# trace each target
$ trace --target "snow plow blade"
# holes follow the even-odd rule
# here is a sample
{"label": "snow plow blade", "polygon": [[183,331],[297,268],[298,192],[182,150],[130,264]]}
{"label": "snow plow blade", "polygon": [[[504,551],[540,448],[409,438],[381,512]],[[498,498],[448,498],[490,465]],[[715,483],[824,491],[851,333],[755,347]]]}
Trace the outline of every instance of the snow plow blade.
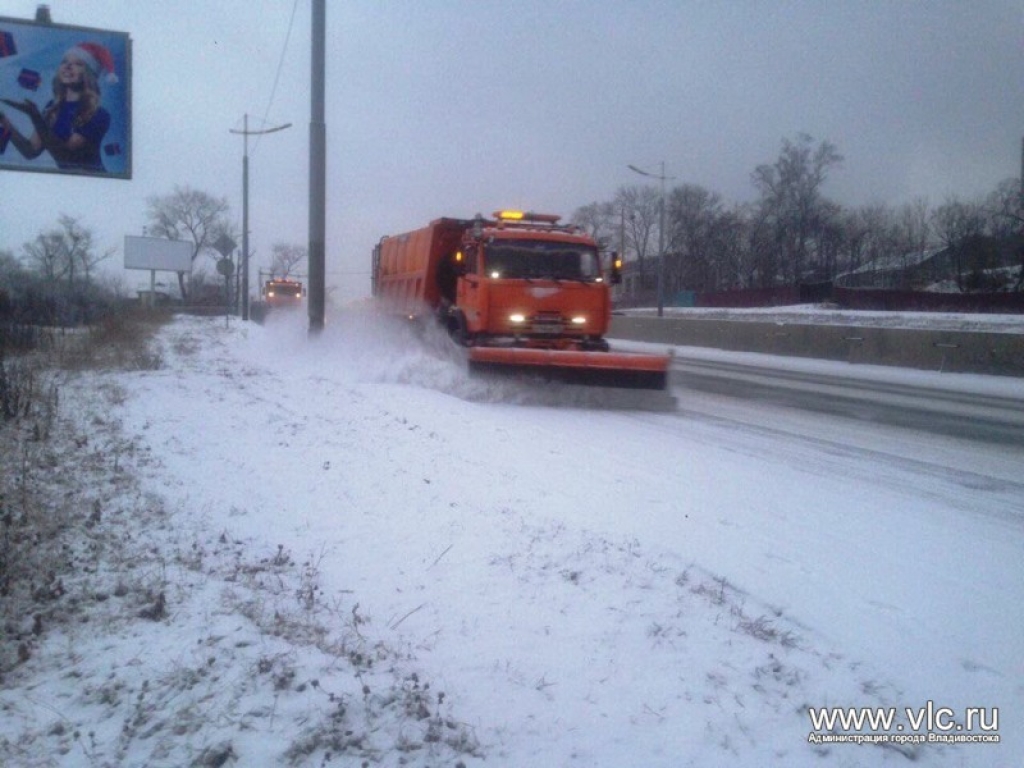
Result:
{"label": "snow plow blade", "polygon": [[475,372],[519,373],[544,379],[563,381],[571,384],[628,389],[663,390],[667,388],[671,357],[634,353],[541,349],[517,347],[473,347],[468,350],[470,371]]}

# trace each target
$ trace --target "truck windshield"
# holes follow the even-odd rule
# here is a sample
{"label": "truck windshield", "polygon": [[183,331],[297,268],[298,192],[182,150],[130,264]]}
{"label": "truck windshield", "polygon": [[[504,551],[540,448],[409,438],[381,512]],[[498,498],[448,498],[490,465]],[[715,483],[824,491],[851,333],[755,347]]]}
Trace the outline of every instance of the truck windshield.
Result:
{"label": "truck windshield", "polygon": [[596,248],[583,244],[552,241],[530,240],[494,240],[487,247],[485,253],[485,274],[493,278],[593,280],[600,276],[600,267]]}

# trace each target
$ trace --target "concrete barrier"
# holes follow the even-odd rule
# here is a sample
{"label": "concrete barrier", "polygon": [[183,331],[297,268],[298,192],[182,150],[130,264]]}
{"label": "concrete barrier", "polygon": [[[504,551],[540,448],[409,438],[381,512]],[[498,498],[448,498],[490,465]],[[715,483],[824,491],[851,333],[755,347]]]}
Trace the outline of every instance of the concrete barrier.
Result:
{"label": "concrete barrier", "polygon": [[640,317],[614,315],[609,337],[682,346],[694,346],[869,364],[899,366],[938,371],[979,373],[1007,376],[1024,376],[1024,334],[890,328],[873,326],[820,325],[671,317]]}

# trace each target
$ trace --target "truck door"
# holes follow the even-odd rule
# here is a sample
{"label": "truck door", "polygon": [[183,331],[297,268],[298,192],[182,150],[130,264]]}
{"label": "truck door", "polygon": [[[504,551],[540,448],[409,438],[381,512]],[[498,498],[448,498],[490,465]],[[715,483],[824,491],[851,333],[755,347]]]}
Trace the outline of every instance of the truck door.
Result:
{"label": "truck door", "polygon": [[477,246],[473,243],[463,247],[463,263],[459,270],[460,275],[457,285],[457,306],[463,313],[468,330],[473,333],[480,331],[484,326],[485,309],[483,305],[485,301],[484,294],[485,290],[478,272],[479,259]]}
{"label": "truck door", "polygon": [[446,309],[457,302],[457,283],[461,265],[459,261],[461,255],[457,250],[442,256],[437,271],[436,280],[442,306]]}

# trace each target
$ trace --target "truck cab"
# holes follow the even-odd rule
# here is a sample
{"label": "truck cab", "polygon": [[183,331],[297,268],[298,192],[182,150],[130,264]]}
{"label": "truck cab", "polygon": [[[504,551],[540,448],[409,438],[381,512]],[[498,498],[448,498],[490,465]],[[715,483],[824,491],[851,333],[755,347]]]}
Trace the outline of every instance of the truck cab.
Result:
{"label": "truck cab", "polygon": [[[605,280],[596,242],[573,226],[558,226],[556,216],[499,210],[489,222],[478,217],[465,232],[460,250],[447,257],[456,278],[450,309],[450,327],[466,344],[506,345],[557,348],[607,349],[603,338],[610,319],[610,292]],[[441,294],[446,293],[446,266],[438,270]]]}
{"label": "truck cab", "polygon": [[300,281],[283,278],[273,278],[265,282],[262,290],[263,300],[269,307],[280,308],[299,307],[305,294],[303,285]]}
{"label": "truck cab", "polygon": [[670,356],[612,351],[605,337],[611,318],[611,283],[617,282],[622,264],[614,253],[607,274],[603,271],[597,242],[575,225],[559,225],[559,216],[499,210],[489,219],[439,218],[418,229],[381,238],[372,253],[371,288],[380,312],[414,321],[434,317],[442,322],[453,340],[465,348],[470,371],[520,371],[584,383],[641,389],[666,390]]}

